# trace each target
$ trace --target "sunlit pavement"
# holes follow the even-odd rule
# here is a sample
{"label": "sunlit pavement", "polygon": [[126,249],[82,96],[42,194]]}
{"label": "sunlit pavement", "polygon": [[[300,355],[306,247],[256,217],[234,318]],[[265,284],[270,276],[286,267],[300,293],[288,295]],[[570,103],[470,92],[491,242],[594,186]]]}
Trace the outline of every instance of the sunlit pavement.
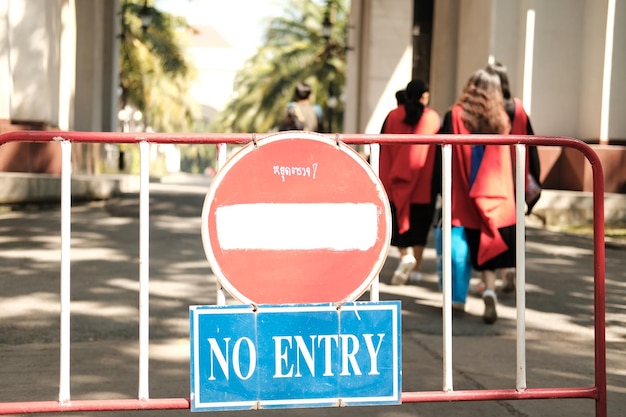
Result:
{"label": "sunlit pavement", "polygon": [[[138,195],[130,194],[110,200],[77,205],[72,210],[71,395],[73,399],[137,398],[138,374],[138,302],[139,248]],[[0,213],[0,281],[2,292],[0,303],[0,401],[56,400],[58,396],[59,356],[60,208],[50,205]],[[185,176],[151,184],[150,227],[150,398],[187,398],[189,394],[189,305],[216,303],[216,282],[205,256],[200,233],[200,216],[209,178]],[[590,238],[555,233],[533,226],[527,229],[526,262],[527,387],[574,387],[593,386],[593,252]],[[423,267],[424,279],[416,285],[388,286],[398,260],[393,247],[381,272],[380,299],[401,300],[403,311],[403,391],[437,391],[443,388],[442,298],[437,282],[435,253],[431,242],[426,251]],[[493,326],[482,323],[482,300],[469,296],[466,315],[454,319],[453,333],[454,390],[516,388],[516,320],[515,295],[499,296],[498,320]],[[593,400],[525,400],[406,404],[400,406],[248,411],[273,416],[453,416],[594,416]],[[606,248],[607,322],[606,328],[608,373],[609,416],[626,416],[626,251],[618,246]],[[75,415],[130,416],[137,412],[71,413]],[[188,415],[188,410],[148,412],[160,416]],[[220,412],[212,414],[241,416],[242,412]]]}

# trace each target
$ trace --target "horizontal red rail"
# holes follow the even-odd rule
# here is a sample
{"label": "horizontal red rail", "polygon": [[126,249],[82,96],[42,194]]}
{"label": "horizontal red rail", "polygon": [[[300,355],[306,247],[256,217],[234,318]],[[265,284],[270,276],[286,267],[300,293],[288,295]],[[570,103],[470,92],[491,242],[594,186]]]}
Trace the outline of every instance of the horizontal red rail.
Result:
{"label": "horizontal red rail", "polygon": [[[140,141],[146,141],[150,143],[185,144],[216,144],[220,143],[239,144],[246,144],[270,135],[271,134],[231,133],[190,133],[104,132],[50,131],[13,131],[0,134],[0,145],[9,142],[48,142],[61,139],[73,142],[88,143],[136,143]],[[365,134],[324,134],[323,136],[350,144],[400,143],[437,144],[451,143],[456,144],[469,144],[473,143],[510,145],[520,143],[541,146],[560,146],[576,148],[586,155],[595,153],[585,142],[570,137],[556,136],[495,135],[460,135],[442,134],[436,135],[387,134],[383,135]]]}
{"label": "horizontal red rail", "polygon": [[[147,400],[131,399],[107,400],[80,400],[63,403],[52,401],[0,403],[0,415],[28,413],[76,412],[99,411],[190,409],[190,399],[176,398],[167,399],[151,399]],[[508,400],[537,399],[561,399],[588,398],[593,399],[597,398],[598,392],[594,386],[589,388],[541,388],[529,389],[519,392],[515,390],[474,390],[443,392],[432,391],[428,392],[403,392],[401,397],[402,403],[468,401]]]}
{"label": "horizontal red rail", "polygon": [[595,387],[581,388],[540,388],[526,389],[522,391],[518,391],[514,389],[501,390],[464,390],[445,392],[436,391],[428,392],[403,392],[401,398],[403,403],[432,402],[466,401],[507,400],[540,399],[546,399],[585,398],[594,399],[598,398],[598,389]]}
{"label": "horizontal red rail", "polygon": [[61,403],[57,401],[7,402],[9,403],[0,403],[0,415],[31,413],[72,412],[101,411],[142,410],[188,409],[190,408],[190,403],[188,399],[178,398],[173,398],[169,399],[150,399],[146,400],[132,399],[102,400],[73,400],[66,403]]}

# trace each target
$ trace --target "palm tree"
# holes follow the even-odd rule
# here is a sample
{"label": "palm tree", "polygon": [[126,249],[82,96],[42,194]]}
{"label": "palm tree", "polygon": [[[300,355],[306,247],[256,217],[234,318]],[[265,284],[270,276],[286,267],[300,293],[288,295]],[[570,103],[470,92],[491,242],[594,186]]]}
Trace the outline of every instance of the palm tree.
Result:
{"label": "palm tree", "polygon": [[[295,85],[303,80],[312,86],[314,99],[318,104],[328,103],[329,97],[340,97],[345,83],[346,32],[348,12],[348,0],[328,0],[324,3],[314,2],[307,0],[286,0],[285,15],[270,19],[265,36],[265,43],[236,76],[234,93],[233,97],[224,110],[217,115],[213,127],[214,131],[229,132],[266,132],[275,130],[283,115],[288,102],[292,100]],[[333,113],[338,119],[335,130],[340,131],[344,104],[339,99]]]}
{"label": "palm tree", "polygon": [[[190,85],[196,74],[195,67],[185,58],[183,36],[191,31],[186,19],[162,12],[152,6],[152,1],[130,0],[122,0],[121,13],[120,81],[121,91],[120,109],[130,105],[143,113],[145,124],[156,130],[164,132],[188,129],[192,122],[195,109],[191,97],[188,93]],[[150,20],[149,24],[142,24],[142,17]]]}

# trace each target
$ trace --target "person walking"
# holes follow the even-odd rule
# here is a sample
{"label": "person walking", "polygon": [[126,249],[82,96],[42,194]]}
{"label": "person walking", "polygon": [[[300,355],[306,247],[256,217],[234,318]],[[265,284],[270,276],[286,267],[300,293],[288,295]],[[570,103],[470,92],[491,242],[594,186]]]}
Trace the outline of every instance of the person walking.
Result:
{"label": "person walking", "polygon": [[318,132],[321,127],[321,122],[322,116],[321,107],[312,103],[310,98],[312,90],[309,84],[303,83],[298,83],[295,88],[294,93],[294,101],[289,102],[283,119],[279,127],[279,131],[294,130],[302,130],[314,132]]}
{"label": "person walking", "polygon": [[[408,144],[383,144],[380,150],[380,161],[379,170],[381,181],[386,190],[390,202],[392,218],[392,228],[391,245],[398,248],[400,255],[400,262],[392,277],[391,285],[399,285],[418,281],[422,278],[419,271],[435,209],[436,183],[438,176],[433,175],[437,159],[436,155],[437,149],[435,145]],[[402,97],[398,100],[398,107],[388,113],[381,130],[382,134],[435,134],[441,125],[438,113],[427,107],[429,99],[428,85],[423,80],[413,80],[407,84],[404,94],[405,104],[400,104]]]}
{"label": "person walking", "polygon": [[[484,304],[483,320],[490,325],[497,321],[496,270],[515,266],[515,205],[510,150],[508,146],[490,145],[454,145],[452,149],[452,225],[464,227],[473,269],[480,271],[485,287],[482,297]],[[460,97],[444,117],[440,133],[455,134],[508,134],[511,128],[509,119],[505,111],[499,76],[481,68],[470,77]]]}
{"label": "person walking", "polygon": [[[487,66],[486,70],[495,74],[499,77],[504,101],[505,109],[511,124],[511,129],[510,133],[514,135],[535,135],[529,117],[526,112],[520,99],[512,95],[511,91],[506,67],[501,62],[496,62]],[[525,200],[527,208],[526,213],[528,216],[540,197],[541,193],[540,170],[540,163],[536,146],[527,146],[526,165]],[[515,291],[516,273],[516,269],[514,267],[501,271],[501,278],[503,283],[501,289],[502,293],[507,294]],[[515,151],[512,147],[512,157],[513,165],[515,165]]]}

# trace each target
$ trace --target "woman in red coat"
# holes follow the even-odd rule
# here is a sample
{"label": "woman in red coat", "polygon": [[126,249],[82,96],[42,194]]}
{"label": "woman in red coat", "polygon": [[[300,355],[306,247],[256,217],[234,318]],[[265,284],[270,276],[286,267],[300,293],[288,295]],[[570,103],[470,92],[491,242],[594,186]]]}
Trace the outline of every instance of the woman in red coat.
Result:
{"label": "woman in red coat", "polygon": [[[400,254],[400,263],[392,278],[392,285],[403,285],[410,280],[417,281],[422,277],[419,273],[423,252],[434,215],[437,186],[432,182],[438,180],[438,175],[433,176],[436,160],[436,145],[403,144],[381,145],[380,156],[380,178],[387,192],[392,212],[392,230],[391,245],[398,247]],[[381,134],[434,134],[440,129],[440,116],[433,110],[426,107],[429,98],[428,87],[422,80],[413,80],[407,86],[405,92],[405,104],[401,104],[389,113],[384,123]],[[408,253],[411,246],[413,253]]]}
{"label": "woman in red coat", "polygon": [[[505,108],[511,123],[511,134],[516,135],[535,135],[529,118],[519,98],[513,96],[510,89],[508,76],[506,67],[502,64],[497,62],[487,66],[487,70],[498,75],[500,79]],[[526,214],[529,215],[540,197],[541,193],[540,170],[540,163],[536,146],[527,146],[526,171],[526,187],[525,192],[527,208]],[[502,275],[503,285],[501,289],[504,294],[515,291],[516,272],[515,268],[507,268]],[[515,163],[515,151],[512,147],[512,159],[514,165]]]}
{"label": "woman in red coat", "polygon": [[[515,267],[515,204],[510,150],[508,146],[488,145],[454,145],[452,152],[452,225],[465,227],[473,269],[481,271],[486,290],[482,293],[485,306],[483,318],[486,323],[494,323],[497,319],[495,286],[496,282],[496,269]],[[446,113],[440,133],[467,134],[508,134],[511,128],[505,109],[499,78],[496,74],[480,69],[473,74],[456,104]]]}

